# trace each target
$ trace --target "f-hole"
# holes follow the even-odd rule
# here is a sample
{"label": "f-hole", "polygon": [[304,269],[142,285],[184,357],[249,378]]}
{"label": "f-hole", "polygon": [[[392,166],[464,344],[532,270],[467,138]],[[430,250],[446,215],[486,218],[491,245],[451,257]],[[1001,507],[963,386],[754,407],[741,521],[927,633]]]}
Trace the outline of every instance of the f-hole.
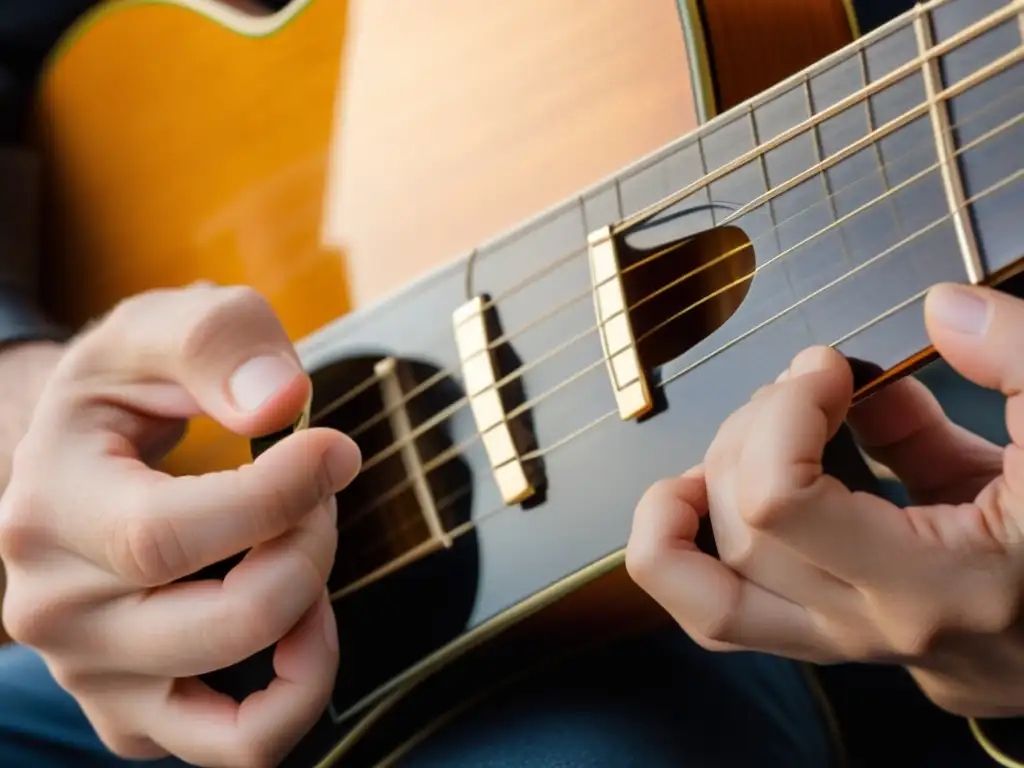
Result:
{"label": "f-hole", "polygon": [[[619,244],[619,259],[626,301],[641,364],[651,374],[652,384],[656,384],[660,367],[682,355],[721,327],[736,311],[747,295],[756,267],[753,245],[741,228],[725,225],[641,248],[630,245],[625,237]],[[661,386],[653,386],[654,408],[648,417],[665,409],[667,405]]]}

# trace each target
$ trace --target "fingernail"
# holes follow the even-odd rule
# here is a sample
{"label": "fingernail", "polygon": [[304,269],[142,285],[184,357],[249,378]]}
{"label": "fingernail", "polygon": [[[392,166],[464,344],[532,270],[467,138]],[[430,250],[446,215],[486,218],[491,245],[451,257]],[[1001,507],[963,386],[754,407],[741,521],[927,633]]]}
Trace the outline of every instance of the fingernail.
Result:
{"label": "fingernail", "polygon": [[339,647],[338,642],[336,618],[333,609],[328,602],[327,608],[323,609],[324,621],[323,627],[325,640],[328,647],[332,652],[337,652]]}
{"label": "fingernail", "polygon": [[790,367],[790,375],[796,377],[808,373],[819,370],[826,366],[831,356],[831,349],[819,346],[806,349],[797,354],[793,360]]}
{"label": "fingernail", "polygon": [[253,358],[239,366],[230,379],[229,390],[236,405],[242,410],[251,411],[258,409],[261,405],[293,381],[299,371],[297,365],[285,356],[270,355]]}
{"label": "fingernail", "polygon": [[962,333],[981,336],[987,328],[989,317],[989,304],[974,292],[960,286],[944,284],[933,288],[928,298],[930,314],[940,324],[952,330]]}

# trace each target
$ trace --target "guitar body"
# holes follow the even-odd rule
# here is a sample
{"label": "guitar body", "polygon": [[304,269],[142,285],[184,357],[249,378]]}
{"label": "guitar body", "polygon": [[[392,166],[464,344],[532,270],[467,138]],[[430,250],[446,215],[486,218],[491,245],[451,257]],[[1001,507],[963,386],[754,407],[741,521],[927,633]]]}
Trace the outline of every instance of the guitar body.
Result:
{"label": "guitar body", "polygon": [[[77,327],[136,292],[204,280],[254,286],[270,300],[314,375],[315,411],[356,390],[388,355],[403,362],[406,392],[434,377],[440,383],[408,406],[413,425],[462,396],[452,342],[452,312],[474,294],[500,295],[543,264],[560,235],[538,218],[536,247],[474,262],[469,252],[525,220],[559,204],[698,127],[705,120],[840,48],[856,34],[845,4],[820,0],[677,0],[484,3],[469,1],[298,0],[274,15],[198,0],[126,0],[100,7],[63,40],[40,81],[36,131],[46,162],[50,207],[46,225],[48,306],[60,320]],[[496,656],[505,670],[520,670],[578,642],[637,629],[664,616],[632,586],[621,567],[632,507],[644,486],[698,455],[699,441],[673,455],[672,443],[696,432],[706,441],[714,425],[677,414],[660,426],[660,461],[630,469],[637,425],[621,424],[608,454],[597,440],[579,439],[545,458],[546,498],[521,510],[501,502],[479,444],[431,474],[430,491],[447,530],[476,525],[446,548],[430,549],[387,574],[380,569],[427,540],[422,505],[409,490],[380,502],[409,471],[392,455],[339,497],[341,543],[333,585],[342,642],[341,670],[332,709],[290,759],[293,765],[374,763],[477,690]],[[170,471],[193,474],[248,461],[249,445],[208,423],[197,423],[168,461]],[[372,387],[323,422],[356,434],[367,458],[396,439],[386,419],[364,426],[382,407],[382,394]],[[538,445],[549,446],[588,421],[549,401],[531,410]],[[427,432],[420,450],[436,457],[475,432],[465,413]],[[239,694],[265,683],[268,667],[262,656],[215,679]],[[548,325],[514,343],[519,358],[537,357],[565,337]],[[585,359],[584,350],[525,379],[534,396]],[[608,404],[608,382],[599,371],[579,384],[578,400]],[[528,324],[531,308],[510,298],[499,319],[508,331]],[[564,320],[576,330],[593,322],[593,307],[585,300]],[[554,273],[546,299],[554,308],[564,297]],[[606,484],[593,481],[625,466],[627,474]],[[594,197],[593,211],[608,210],[608,199]],[[730,396],[709,411],[728,411]]]}

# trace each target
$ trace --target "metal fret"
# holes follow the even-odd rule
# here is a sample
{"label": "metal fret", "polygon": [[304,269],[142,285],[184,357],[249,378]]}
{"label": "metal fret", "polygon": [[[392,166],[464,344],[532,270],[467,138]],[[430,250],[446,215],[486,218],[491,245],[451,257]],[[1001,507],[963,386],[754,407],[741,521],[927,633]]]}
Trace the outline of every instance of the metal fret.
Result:
{"label": "metal fret", "polygon": [[[833,223],[839,221],[840,217],[832,187],[827,172],[822,172],[820,176],[825,196],[828,203]],[[819,128],[816,124],[811,130],[812,143],[814,148],[816,165],[821,164],[824,158],[824,153]],[[802,90],[804,94],[808,115],[814,115],[815,111],[809,77],[804,79]],[[850,257],[846,240],[842,230],[839,231],[839,239],[844,258],[849,261]],[[869,121],[868,132],[874,129]],[[863,51],[859,52],[863,62]]]}
{"label": "metal fret", "polygon": [[[1009,19],[1017,17],[1024,9],[1024,0],[1014,0],[1007,7],[988,15],[985,19],[929,48],[919,57],[895,69],[866,86],[860,91],[840,100],[780,134],[764,145],[751,149],[678,191],[624,219],[615,226],[612,234],[618,234],[666,210],[694,193],[733,172],[758,156],[785,143],[794,137],[882,91],[920,70],[923,64],[933,61]],[[918,117],[918,109],[904,114],[902,119],[889,122],[892,131]],[[770,90],[770,94],[784,93],[783,86],[790,87],[792,81],[788,80]],[[951,87],[945,95],[949,96],[961,92],[963,88]],[[1019,60],[1017,56],[1007,56],[1007,62]],[[877,131],[878,138],[891,131]],[[932,6],[942,4],[933,0]],[[728,115],[734,119],[731,110]]]}
{"label": "metal fret", "polygon": [[[722,223],[729,223],[786,191],[802,183],[814,175],[834,166],[846,158],[855,154],[867,146],[909,124],[922,115],[928,113],[928,104],[924,103],[907,111],[874,131],[847,145],[818,164],[782,183],[730,214]],[[978,83],[984,81],[994,73],[999,72],[1016,63],[1024,60],[1024,47],[998,58],[957,83],[937,93],[934,101],[940,102],[967,91]]]}
{"label": "metal fret", "polygon": [[970,284],[980,284],[986,274],[982,264],[976,239],[965,200],[964,190],[952,134],[948,108],[944,100],[940,100],[941,76],[938,57],[925,58],[934,45],[930,22],[926,12],[922,8],[913,21],[919,52],[924,61],[922,71],[942,181],[951,218]]}
{"label": "metal fret", "polygon": [[[872,148],[883,185],[883,189],[888,193],[892,187],[879,142],[875,142]],[[857,53],[861,78],[861,88],[865,87],[868,83],[867,53],[865,48],[860,48]],[[864,101],[868,133],[874,131],[877,126],[875,111],[870,98]],[[902,231],[902,225],[897,205],[893,205],[889,207],[897,231]]]}
{"label": "metal fret", "polygon": [[[759,164],[765,193],[771,189],[772,185],[769,177],[766,157],[767,153],[760,153],[759,158]],[[759,137],[757,126],[754,116],[753,106],[749,105],[747,112],[747,118],[750,124],[753,144],[755,148],[761,145]],[[778,226],[773,203],[769,202],[768,207],[768,212],[777,245],[779,243]]]}

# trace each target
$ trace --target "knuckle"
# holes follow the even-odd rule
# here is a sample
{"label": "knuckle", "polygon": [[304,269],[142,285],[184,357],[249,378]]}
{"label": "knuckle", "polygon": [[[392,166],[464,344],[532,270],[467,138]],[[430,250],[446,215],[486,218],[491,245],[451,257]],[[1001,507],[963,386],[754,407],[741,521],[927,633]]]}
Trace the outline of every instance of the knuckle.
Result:
{"label": "knuckle", "polygon": [[653,581],[662,564],[663,550],[661,543],[656,536],[644,533],[652,529],[647,523],[646,518],[662,514],[666,500],[672,498],[675,488],[673,480],[666,478],[654,482],[644,494],[636,508],[634,526],[626,546],[625,565],[628,574],[637,584],[646,589]]}
{"label": "knuckle", "polygon": [[737,490],[737,505],[740,516],[747,525],[756,530],[767,531],[775,529],[791,510],[795,503],[793,495],[774,478],[766,478],[759,482],[743,483]]}
{"label": "knuckle", "polygon": [[746,535],[748,536],[730,536],[718,544],[719,557],[722,562],[734,570],[741,572],[745,572],[754,566],[762,549],[759,543],[764,541],[763,537]]}
{"label": "knuckle", "polygon": [[628,574],[633,581],[644,589],[649,582],[649,577],[653,566],[649,547],[638,543],[636,537],[631,537],[627,545],[625,557],[625,567]]}
{"label": "knuckle", "polygon": [[281,488],[269,488],[266,493],[262,494],[254,512],[258,519],[257,525],[261,536],[271,535],[285,531],[299,519],[308,509],[297,503],[292,494]]}
{"label": "knuckle", "polygon": [[66,663],[54,663],[51,659],[47,665],[54,681],[64,690],[81,695],[86,691],[89,683],[92,678],[87,672],[71,664]]}
{"label": "knuckle", "polygon": [[268,303],[256,290],[245,286],[233,286],[218,289],[209,294],[210,299],[203,310],[197,313],[193,322],[185,332],[181,342],[181,353],[185,358],[202,357],[219,353],[219,343],[225,327],[241,320],[250,321],[261,316],[271,316],[272,312]]}
{"label": "knuckle", "polygon": [[18,562],[29,557],[51,538],[35,495],[18,487],[11,486],[4,495],[3,501],[0,505],[0,558],[9,563]]}
{"label": "knuckle", "polygon": [[152,741],[133,732],[116,726],[110,719],[92,713],[89,719],[98,738],[110,752],[120,758],[128,760],[149,760],[167,754],[154,745]]}
{"label": "knuckle", "polygon": [[[156,289],[142,292],[123,298],[113,306],[101,320],[93,325],[84,333],[79,336],[80,343],[73,346],[87,347],[95,343],[105,343],[105,337],[111,334],[121,336],[139,326],[145,317],[154,313],[154,305],[169,293],[167,289]],[[84,354],[81,350],[76,354]]]}
{"label": "knuckle", "polygon": [[935,646],[940,634],[941,620],[932,613],[919,613],[915,619],[898,624],[890,634],[890,642],[897,655],[908,660],[918,659],[928,654]]}
{"label": "knuckle", "polygon": [[715,643],[733,643],[737,623],[740,617],[742,595],[741,590],[737,584],[724,589],[719,600],[713,602],[717,608],[695,622],[695,629],[709,641]]}
{"label": "knuckle", "polygon": [[240,661],[260,649],[266,647],[279,640],[289,629],[279,618],[279,612],[270,610],[263,600],[235,598],[226,600],[221,620],[212,623],[210,627],[209,645],[216,649],[216,655],[229,659],[232,663]]}
{"label": "knuckle", "polygon": [[183,572],[185,559],[184,552],[173,525],[165,519],[155,516],[150,517],[136,510],[120,518],[115,526],[108,547],[108,560],[116,575],[133,584],[144,587],[160,586],[187,574]]}
{"label": "knuckle", "polygon": [[977,601],[973,606],[976,613],[974,623],[982,633],[993,634],[1003,634],[1018,626],[1021,618],[1021,605],[1015,590],[1006,590],[1001,592],[988,595]]}
{"label": "knuckle", "polygon": [[4,597],[2,615],[4,628],[11,639],[24,645],[38,648],[47,646],[56,637],[60,635],[66,612],[60,601],[42,598],[32,590],[17,588],[21,586],[15,582],[10,584]]}

